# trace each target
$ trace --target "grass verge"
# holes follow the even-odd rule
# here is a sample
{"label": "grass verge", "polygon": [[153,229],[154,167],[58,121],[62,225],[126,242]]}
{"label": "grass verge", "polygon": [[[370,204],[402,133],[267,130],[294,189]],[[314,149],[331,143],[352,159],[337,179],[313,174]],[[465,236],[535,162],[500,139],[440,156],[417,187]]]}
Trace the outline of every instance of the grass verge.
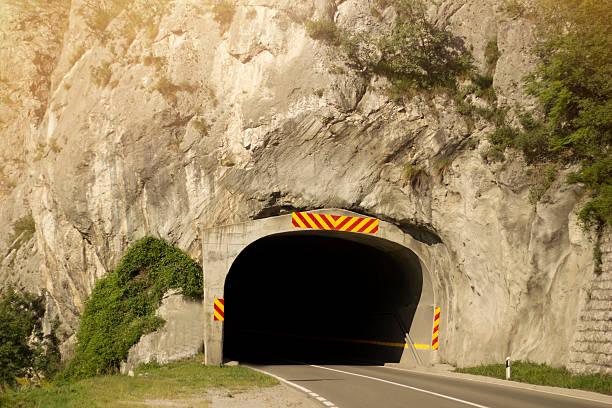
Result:
{"label": "grass verge", "polygon": [[207,407],[206,394],[208,389],[218,387],[223,388],[234,394],[255,386],[266,387],[278,384],[276,379],[241,366],[227,367],[203,366],[201,356],[194,359],[162,366],[153,363],[139,366],[135,371],[134,377],[116,375],[95,377],[81,380],[66,384],[46,384],[39,388],[32,388],[19,391],[10,391],[0,395],[0,407],[39,407],[44,408],[67,407],[141,407],[150,406],[152,401],[177,405],[181,403],[196,407]]}
{"label": "grass verge", "polygon": [[[519,361],[514,361],[511,367],[511,379],[515,381],[541,385],[551,386],[592,391],[612,395],[612,377],[597,374],[587,375],[572,375],[565,367],[555,368],[546,365]],[[505,379],[505,364],[494,364],[481,366],[462,368],[457,368],[455,372],[487,376],[503,379]]]}

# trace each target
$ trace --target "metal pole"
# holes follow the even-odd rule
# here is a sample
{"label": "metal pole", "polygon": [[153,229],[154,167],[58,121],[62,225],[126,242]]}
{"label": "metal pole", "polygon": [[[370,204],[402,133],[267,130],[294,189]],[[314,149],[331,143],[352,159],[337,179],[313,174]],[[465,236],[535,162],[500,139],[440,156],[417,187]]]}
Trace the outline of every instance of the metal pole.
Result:
{"label": "metal pole", "polygon": [[510,380],[511,374],[510,361],[510,357],[507,357],[506,360],[506,380]]}

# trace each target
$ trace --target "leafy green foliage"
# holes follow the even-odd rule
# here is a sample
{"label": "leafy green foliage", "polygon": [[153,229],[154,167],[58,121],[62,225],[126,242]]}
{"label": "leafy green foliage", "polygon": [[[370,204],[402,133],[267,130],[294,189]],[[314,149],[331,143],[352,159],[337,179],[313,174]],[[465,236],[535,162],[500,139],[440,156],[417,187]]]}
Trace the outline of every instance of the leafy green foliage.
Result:
{"label": "leafy green foliage", "polygon": [[455,89],[457,76],[470,72],[471,68],[470,55],[465,50],[460,40],[449,31],[430,22],[427,18],[425,12],[425,4],[419,0],[394,0],[394,5],[398,13],[397,22],[390,37],[383,38],[380,43],[381,57],[375,67],[375,71],[389,77],[395,86],[401,89],[432,89],[438,87]]}
{"label": "leafy green foliage", "polygon": [[[516,381],[544,385],[587,390],[608,394],[612,394],[612,377],[597,374],[585,375],[572,375],[565,367],[555,368],[542,364],[519,361],[513,361],[511,367],[511,380]],[[505,379],[505,364],[493,364],[474,367],[464,368],[456,368],[457,372],[488,376]]]}
{"label": "leafy green foliage", "polygon": [[50,377],[59,369],[60,359],[58,347],[59,343],[55,333],[59,323],[54,323],[50,334],[43,336],[42,327],[42,319],[45,313],[44,297],[25,293],[17,293],[10,286],[0,297],[0,389],[16,385],[17,378],[32,375]]}
{"label": "leafy green foliage", "polygon": [[180,250],[167,244],[164,240],[151,237],[146,237],[139,240],[130,247],[115,270],[107,276],[98,281],[85,306],[77,336],[78,341],[75,352],[75,356],[61,376],[65,380],[115,372],[126,357],[130,347],[138,342],[141,336],[163,326],[164,320],[154,315],[161,302],[163,294],[171,288],[180,288],[185,296],[193,298],[201,298],[203,291],[203,283],[202,270],[196,263]]}
{"label": "leafy green foliage", "polygon": [[526,78],[527,92],[539,99],[543,115],[542,120],[536,120],[525,114],[520,115],[522,131],[495,133],[489,138],[496,148],[514,147],[522,151],[530,162],[553,160],[563,163],[572,162],[582,162],[581,170],[570,177],[569,182],[583,182],[589,189],[592,198],[578,214],[586,228],[593,224],[612,223],[612,52],[612,35],[609,29],[609,23],[612,19],[612,10],[607,3],[595,0],[565,1],[540,0],[539,20],[540,24],[539,40],[534,51],[541,60],[537,70]]}

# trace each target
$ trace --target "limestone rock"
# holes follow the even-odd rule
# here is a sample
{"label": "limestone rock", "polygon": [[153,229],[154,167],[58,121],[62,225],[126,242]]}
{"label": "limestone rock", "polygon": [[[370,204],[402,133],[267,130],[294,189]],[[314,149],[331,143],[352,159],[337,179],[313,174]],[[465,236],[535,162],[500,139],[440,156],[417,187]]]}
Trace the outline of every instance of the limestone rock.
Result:
{"label": "limestone rock", "polygon": [[[385,33],[396,16],[390,6],[375,17],[364,1],[289,0],[239,1],[231,24],[224,31],[215,20],[210,7],[192,0],[177,0],[152,24],[157,31],[139,30],[132,42],[113,37],[104,42],[87,32],[77,10],[81,2],[73,0],[70,10],[57,14],[68,27],[62,38],[48,34],[42,44],[21,43],[18,63],[28,67],[12,94],[24,106],[12,111],[16,119],[0,125],[0,142],[11,159],[2,161],[2,172],[12,184],[0,194],[0,222],[6,226],[31,210],[38,229],[30,247],[12,256],[16,265],[38,264],[29,275],[10,278],[3,265],[0,286],[17,281],[34,291],[46,290],[51,318],[58,315],[64,323],[67,349],[73,340],[84,301],[98,279],[113,269],[130,243],[147,234],[163,237],[200,261],[200,228],[280,214],[294,209],[341,208],[391,221],[429,246],[435,290],[442,309],[440,358],[453,364],[464,365],[505,360],[506,356],[571,367],[577,371],[609,372],[609,343],[610,261],[606,259],[602,276],[593,275],[593,236],[580,230],[575,213],[583,203],[581,187],[562,183],[568,167],[535,206],[529,203],[528,195],[533,183],[525,174],[526,162],[509,151],[506,163],[488,163],[480,157],[492,128],[486,121],[467,122],[446,96],[420,97],[395,103],[385,92],[386,80],[375,76],[365,83],[359,71],[349,65],[338,49],[308,37],[304,23],[311,19],[332,18],[341,28]],[[524,96],[521,79],[534,65],[529,50],[533,27],[527,18],[509,16],[501,8],[502,0],[445,0],[432,5],[427,14],[438,24],[447,25],[472,50],[477,67],[484,70],[486,45],[496,38],[500,54],[494,73],[494,86],[500,100],[508,106],[534,104]],[[50,49],[44,65],[50,82],[40,82],[34,56],[39,49]],[[419,178],[406,177],[407,165],[421,170]],[[5,238],[0,235],[0,254],[9,248]],[[149,346],[165,341],[151,334]],[[121,15],[109,27],[120,27]],[[82,45],[77,59],[71,51]],[[609,230],[602,241],[609,247]],[[92,80],[101,71],[104,81]],[[45,90],[30,95],[28,88]]]}
{"label": "limestone rock", "polygon": [[156,362],[162,364],[193,357],[203,350],[204,333],[201,302],[194,301],[184,297],[179,291],[171,290],[165,294],[161,305],[155,314],[166,321],[164,327],[142,337],[138,343],[129,350],[127,361],[121,365],[121,373],[133,376],[133,368],[142,363]]}

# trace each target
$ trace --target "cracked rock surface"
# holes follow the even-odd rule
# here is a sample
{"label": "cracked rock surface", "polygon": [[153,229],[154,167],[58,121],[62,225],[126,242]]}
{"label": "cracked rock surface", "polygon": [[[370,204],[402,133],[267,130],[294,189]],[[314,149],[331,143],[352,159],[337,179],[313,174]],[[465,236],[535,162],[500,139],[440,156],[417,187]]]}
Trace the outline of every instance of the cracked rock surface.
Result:
{"label": "cracked rock surface", "polygon": [[[32,110],[11,108],[21,118],[0,127],[2,141],[11,140],[3,170],[14,181],[0,196],[4,226],[31,211],[38,229],[30,246],[11,256],[22,260],[1,263],[0,285],[15,284],[47,295],[49,315],[61,317],[68,354],[85,300],[96,280],[114,268],[130,243],[148,233],[162,237],[200,259],[200,229],[299,210],[339,207],[393,222],[429,246],[436,296],[442,308],[440,358],[455,365],[501,362],[507,356],[558,365],[570,364],[570,353],[582,353],[582,316],[593,281],[593,236],[579,228],[576,213],[582,202],[583,187],[564,183],[566,168],[535,206],[529,203],[529,190],[534,184],[520,155],[509,152],[504,163],[487,163],[479,154],[487,149],[492,125],[480,119],[469,124],[446,96],[418,95],[399,103],[388,98],[388,80],[376,76],[365,81],[358,70],[348,64],[340,49],[313,40],[306,34],[305,21],[331,17],[346,31],[384,32],[394,17],[391,9],[383,10],[381,20],[372,17],[370,2],[354,0],[239,0],[231,25],[221,28],[209,7],[193,0],[175,0],[159,21],[153,37],[141,30],[131,42],[115,37],[103,42],[88,33],[77,11],[82,2],[75,0],[64,14],[66,32],[46,41],[56,45],[47,94],[40,94],[45,108],[38,123]],[[447,25],[472,51],[476,65],[483,69],[485,44],[497,37],[500,52],[493,83],[499,99],[511,107],[518,102],[528,107],[534,104],[523,95],[521,78],[535,65],[528,46],[533,28],[528,20],[506,16],[496,0],[445,0],[427,10],[431,20]],[[103,66],[111,70],[106,85],[96,85],[91,73]],[[30,279],[14,270],[16,263],[28,269],[40,279]],[[406,177],[407,164],[424,170],[418,178]],[[24,89],[36,76],[34,71],[21,77]],[[0,237],[2,254],[11,245]],[[603,361],[601,371],[609,370],[612,363]],[[73,58],[76,47],[83,47],[80,57]],[[612,253],[608,239],[602,250]],[[603,269],[611,270],[608,256]]]}

